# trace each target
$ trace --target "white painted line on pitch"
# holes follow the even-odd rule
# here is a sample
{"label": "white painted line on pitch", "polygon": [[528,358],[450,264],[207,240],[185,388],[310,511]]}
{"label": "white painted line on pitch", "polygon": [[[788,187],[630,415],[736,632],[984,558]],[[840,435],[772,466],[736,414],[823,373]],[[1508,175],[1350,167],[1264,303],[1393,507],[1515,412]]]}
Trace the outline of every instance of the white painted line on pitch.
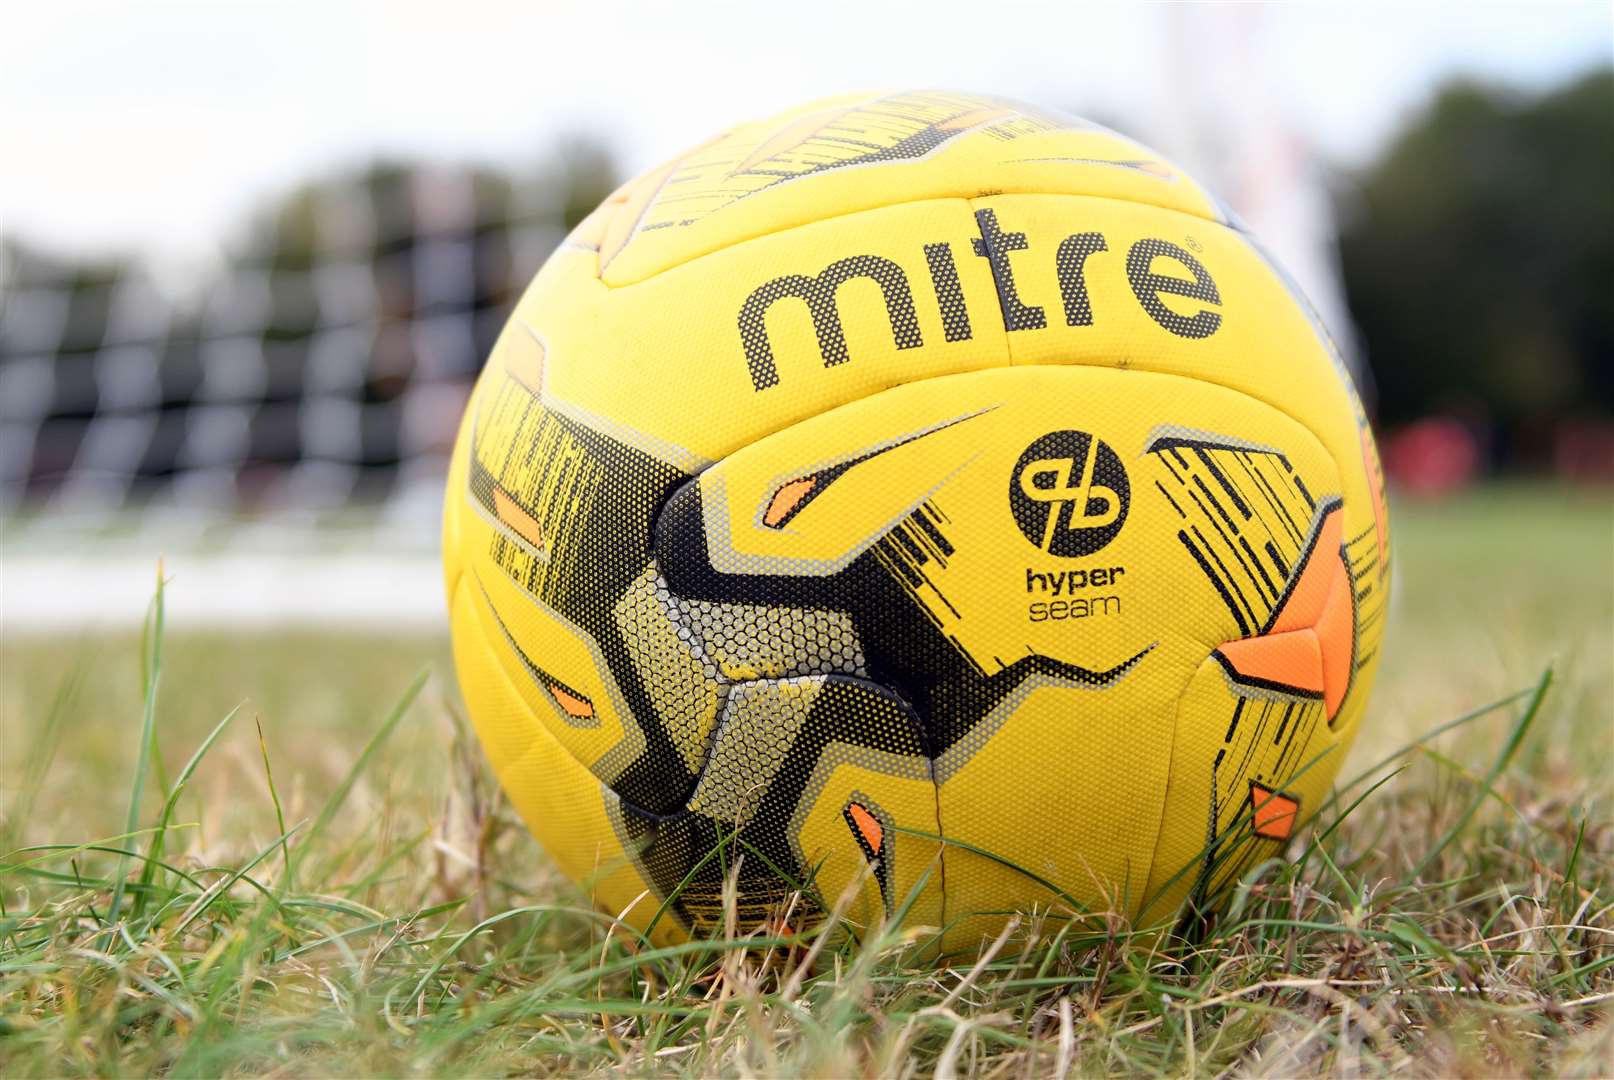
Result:
{"label": "white painted line on pitch", "polygon": [[[267,627],[389,629],[417,632],[447,629],[441,565],[434,556],[341,554],[336,556],[180,553],[164,557],[166,622],[175,629]],[[138,628],[154,592],[157,560],[120,553],[111,557],[81,554],[72,557],[37,554],[0,559],[0,633],[10,635]]]}

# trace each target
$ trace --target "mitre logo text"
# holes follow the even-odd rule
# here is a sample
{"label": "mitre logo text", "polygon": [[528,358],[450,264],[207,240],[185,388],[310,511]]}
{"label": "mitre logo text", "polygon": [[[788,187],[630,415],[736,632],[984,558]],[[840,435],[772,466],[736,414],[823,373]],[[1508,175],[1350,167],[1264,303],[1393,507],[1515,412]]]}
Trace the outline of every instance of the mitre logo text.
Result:
{"label": "mitre logo text", "polygon": [[[809,314],[825,368],[848,362],[851,356],[838,304],[842,285],[863,278],[879,287],[896,348],[920,348],[924,343],[908,275],[896,261],[875,255],[856,255],[836,260],[815,274],[794,273],[768,280],[749,294],[738,312],[739,335],[755,391],[762,392],[780,383],[765,316],[773,305],[787,299],[804,302]],[[1014,272],[1054,273],[1058,284],[1066,326],[1092,326],[1099,314],[1094,311],[1086,281],[1090,261],[1102,272],[1110,249],[1104,234],[1094,231],[1074,233],[1064,238],[1051,254],[1039,260],[1024,232],[1005,230],[991,208],[975,212],[979,235],[970,239],[969,254],[987,260],[996,289],[999,312],[1006,333],[1043,329],[1050,316],[1044,308],[1023,302]],[[1204,339],[1214,334],[1222,324],[1221,295],[1208,270],[1184,248],[1160,238],[1145,238],[1132,243],[1125,253],[1124,270],[1137,304],[1161,328],[1185,339]],[[922,245],[930,283],[941,315],[941,329],[947,343],[971,340],[977,313],[972,313],[962,291],[952,243],[941,241]],[[1162,301],[1164,295],[1196,300],[1202,306],[1191,315],[1179,314]],[[1171,273],[1156,273],[1157,262]]]}

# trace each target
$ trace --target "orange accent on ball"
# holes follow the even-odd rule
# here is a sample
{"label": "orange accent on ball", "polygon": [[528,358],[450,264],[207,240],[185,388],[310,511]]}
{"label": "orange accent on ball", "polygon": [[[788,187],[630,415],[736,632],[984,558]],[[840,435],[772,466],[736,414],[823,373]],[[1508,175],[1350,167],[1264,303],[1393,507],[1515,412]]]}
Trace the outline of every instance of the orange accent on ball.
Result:
{"label": "orange accent on ball", "polygon": [[594,716],[594,709],[592,703],[586,699],[577,696],[556,685],[550,685],[549,690],[559,706],[570,716],[577,719],[588,718]]}
{"label": "orange accent on ball", "polygon": [[1299,801],[1294,798],[1278,794],[1260,784],[1252,782],[1251,791],[1255,833],[1268,839],[1286,840],[1291,836],[1298,819]]}
{"label": "orange accent on ball", "polygon": [[1218,650],[1241,676],[1282,685],[1308,694],[1321,695],[1324,691],[1323,660],[1317,637],[1313,630],[1307,628],[1229,641]]}
{"label": "orange accent on ball", "polygon": [[1239,676],[1323,698],[1329,719],[1337,714],[1350,683],[1355,629],[1351,580],[1340,552],[1343,512],[1337,506],[1326,513],[1312,547],[1266,633],[1224,643],[1216,651]]}
{"label": "orange accent on ball", "polygon": [[535,548],[542,550],[545,546],[541,527],[535,518],[501,487],[495,486],[493,492],[496,516],[505,524]]}
{"label": "orange accent on ball", "polygon": [[883,838],[883,826],[873,814],[860,804],[853,802],[848,805],[848,811],[862,837],[871,851],[879,853]]}
{"label": "orange accent on ball", "polygon": [[780,488],[773,496],[763,518],[764,525],[771,528],[778,528],[783,522],[807,497],[817,485],[817,476],[808,476],[791,481]]}

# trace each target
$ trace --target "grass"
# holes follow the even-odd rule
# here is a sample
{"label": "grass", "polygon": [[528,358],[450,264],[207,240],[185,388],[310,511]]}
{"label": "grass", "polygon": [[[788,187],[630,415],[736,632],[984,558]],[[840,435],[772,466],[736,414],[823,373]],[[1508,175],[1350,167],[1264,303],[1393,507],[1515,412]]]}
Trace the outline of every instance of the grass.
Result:
{"label": "grass", "polygon": [[1292,861],[1258,867],[1196,942],[1029,913],[979,961],[938,971],[921,962],[928,929],[897,924],[858,945],[832,929],[800,940],[732,937],[655,950],[597,911],[552,869],[500,800],[458,717],[445,643],[437,638],[187,635],[50,640],[6,638],[0,651],[0,1074],[674,1074],[1025,1076],[1119,1074],[1610,1075],[1614,1062],[1614,502],[1606,495],[1498,487],[1446,503],[1396,505],[1398,592],[1389,648],[1365,734],[1342,772],[1339,800],[1295,842]]}

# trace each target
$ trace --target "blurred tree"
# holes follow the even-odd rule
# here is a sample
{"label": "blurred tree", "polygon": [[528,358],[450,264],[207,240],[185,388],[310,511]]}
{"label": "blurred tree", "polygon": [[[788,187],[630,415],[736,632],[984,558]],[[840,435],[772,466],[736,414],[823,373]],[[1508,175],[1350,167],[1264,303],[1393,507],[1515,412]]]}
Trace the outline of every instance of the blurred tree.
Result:
{"label": "blurred tree", "polygon": [[1465,81],[1448,84],[1362,175],[1342,209],[1341,255],[1347,297],[1375,375],[1382,420],[1393,426],[1436,411],[1451,411],[1492,427],[1501,454],[1528,465],[1543,460],[1553,431],[1570,419],[1606,419],[1614,409],[1614,69],[1599,69],[1544,95],[1529,97]]}
{"label": "blurred tree", "polygon": [[245,502],[275,491],[288,470],[312,460],[326,467],[329,490],[381,498],[401,474],[431,456],[440,468],[454,437],[466,393],[530,279],[572,225],[608,195],[615,184],[615,163],[603,145],[581,135],[560,136],[533,166],[519,172],[469,162],[384,159],[312,179],[260,206],[221,272],[206,283],[196,337],[200,362],[215,384],[231,387],[227,402],[246,431],[221,453]]}
{"label": "blurred tree", "polygon": [[551,182],[562,192],[561,221],[568,231],[577,225],[613,191],[620,181],[617,165],[608,148],[591,134],[575,132],[561,137],[557,142]]}

